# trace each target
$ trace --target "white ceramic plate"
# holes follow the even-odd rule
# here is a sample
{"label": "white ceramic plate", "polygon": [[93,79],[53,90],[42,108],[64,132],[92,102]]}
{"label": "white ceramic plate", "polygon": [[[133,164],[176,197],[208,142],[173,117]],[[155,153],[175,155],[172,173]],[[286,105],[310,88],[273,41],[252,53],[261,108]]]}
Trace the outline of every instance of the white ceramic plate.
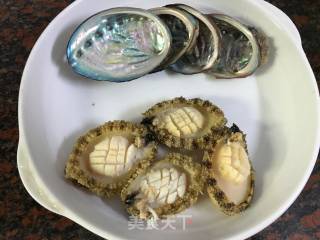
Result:
{"label": "white ceramic plate", "polygon": [[[29,193],[41,204],[50,210],[69,218],[97,234],[108,239],[149,239],[151,235],[153,240],[169,238],[174,239],[193,239],[204,240],[211,239],[246,238],[256,233],[271,223],[289,207],[303,188],[314,166],[319,145],[319,96],[314,76],[301,46],[299,35],[292,23],[281,11],[260,0],[213,0],[181,1],[208,13],[218,11],[234,16],[263,30],[271,39],[271,51],[269,63],[252,76],[245,79],[227,80],[216,80],[204,74],[186,76],[163,72],[147,76],[135,81],[119,84],[91,81],[74,74],[67,65],[65,58],[65,48],[70,35],[77,25],[89,16],[103,9],[119,6],[129,6],[149,8],[176,2],[168,0],[151,1],[133,0],[93,0],[89,1],[79,0],[69,6],[49,25],[36,44],[26,65],[21,84],[19,104],[19,122],[21,135],[18,154],[18,164],[21,177]],[[89,129],[109,120],[122,119],[138,121],[141,113],[154,103],[177,96],[198,97],[210,100],[222,108],[230,122],[235,122],[247,133],[250,153],[256,172],[256,193],[251,207],[241,215],[233,217],[224,216],[205,199],[184,213],[192,216],[192,221],[184,231],[180,228],[176,230],[153,231],[128,230],[128,219],[121,205],[115,200],[106,203],[99,198],[75,187],[64,180],[64,167],[68,156],[77,137]]]}

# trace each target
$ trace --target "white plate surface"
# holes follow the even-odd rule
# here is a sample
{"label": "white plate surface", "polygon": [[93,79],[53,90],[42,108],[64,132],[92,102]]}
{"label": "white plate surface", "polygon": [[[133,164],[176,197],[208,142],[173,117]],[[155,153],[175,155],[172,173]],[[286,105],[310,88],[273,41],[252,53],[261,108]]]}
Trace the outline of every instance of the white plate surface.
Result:
{"label": "white plate surface", "polygon": [[[180,1],[208,13],[217,11],[227,13],[261,29],[271,38],[271,50],[269,63],[258,71],[255,75],[244,79],[228,80],[216,80],[204,74],[186,76],[165,72],[149,75],[135,81],[119,84],[91,81],[74,74],[67,64],[65,58],[65,49],[68,39],[76,26],[89,16],[103,9],[120,6],[128,6],[148,8],[164,5],[175,2],[168,0],[155,1],[129,0],[116,1],[94,0],[90,1],[78,0],[61,13],[49,26],[39,39],[30,56],[23,75],[19,103],[19,122],[21,135],[18,154],[18,164],[21,177],[29,193],[41,204],[52,211],[67,217],[99,235],[109,239],[149,239],[152,233],[152,239],[156,240],[168,237],[172,239],[196,239],[201,240],[234,238],[239,239],[251,236],[271,223],[289,207],[305,185],[314,165],[319,145],[319,95],[314,76],[300,44],[300,39],[291,21],[277,9],[271,8],[262,1],[238,0],[216,0]],[[64,167],[73,144],[79,136],[89,129],[109,120],[120,119],[140,121],[142,112],[155,103],[178,96],[198,97],[212,101],[224,110],[231,125],[235,121],[247,134],[250,155],[256,172],[256,193],[251,207],[241,215],[233,217],[224,216],[205,199],[184,213],[192,216],[192,222],[184,231],[180,228],[176,230],[153,231],[128,230],[127,217],[121,205],[115,200],[106,203],[99,198],[75,187],[64,180]]]}

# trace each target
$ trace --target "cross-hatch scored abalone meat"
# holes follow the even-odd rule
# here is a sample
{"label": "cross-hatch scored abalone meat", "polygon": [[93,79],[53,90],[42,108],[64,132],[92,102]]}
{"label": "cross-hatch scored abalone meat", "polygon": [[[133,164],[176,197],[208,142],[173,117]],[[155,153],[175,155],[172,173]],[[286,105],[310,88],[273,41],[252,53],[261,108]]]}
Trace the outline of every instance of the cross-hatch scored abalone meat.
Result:
{"label": "cross-hatch scored abalone meat", "polygon": [[159,170],[151,171],[142,182],[140,187],[141,189],[141,193],[147,196],[149,202],[155,201],[155,203],[160,205],[163,204],[170,204],[174,202],[178,197],[183,197],[186,189],[186,176],[184,173],[180,174],[176,168],[172,167],[170,168],[164,168]]}
{"label": "cross-hatch scored abalone meat", "polygon": [[157,170],[152,170],[145,176],[141,182],[138,190],[139,194],[136,195],[136,199],[140,199],[136,202],[136,206],[140,213],[139,217],[143,219],[148,218],[148,212],[150,212],[156,220],[158,217],[153,208],[162,206],[166,204],[171,204],[176,201],[178,197],[183,199],[187,186],[186,177],[185,173],[181,173],[173,167],[169,168],[165,168]]}
{"label": "cross-hatch scored abalone meat", "polygon": [[190,107],[183,107],[179,108],[173,108],[166,111],[161,114],[154,119],[153,124],[159,126],[159,128],[164,128],[168,130],[168,132],[177,137],[187,137],[197,133],[197,132],[203,128],[204,124],[204,117],[197,109]]}
{"label": "cross-hatch scored abalone meat", "polygon": [[67,46],[67,54],[68,62],[75,72],[91,79],[118,82],[129,81],[167,68],[182,74],[194,74],[204,72],[220,78],[236,78],[249,76],[254,73],[259,66],[267,61],[268,51],[268,43],[266,36],[255,28],[246,26],[239,21],[226,15],[216,14],[205,14],[185,4],[172,4],[163,7],[146,10],[135,8],[115,8],[103,11],[92,16],[81,24],[72,35]]}
{"label": "cross-hatch scored abalone meat", "polygon": [[157,162],[147,171],[143,170],[137,171],[137,175],[129,180],[128,184],[123,189],[121,193],[121,197],[127,207],[129,213],[142,219],[155,218],[153,219],[164,218],[179,213],[192,205],[197,201],[198,195],[202,192],[204,184],[203,172],[201,165],[193,161],[192,158],[187,156],[176,153],[170,153],[163,159]]}
{"label": "cross-hatch scored abalone meat", "polygon": [[107,137],[101,142],[94,146],[94,150],[90,153],[89,158],[90,166],[93,171],[98,174],[113,177],[121,176],[122,175],[131,169],[131,168],[137,161],[143,157],[143,150],[136,147],[134,143],[130,143],[128,139],[122,136],[112,136],[111,138]]}
{"label": "cross-hatch scored abalone meat", "polygon": [[[226,126],[226,120],[222,111],[210,102],[199,99],[186,99],[181,97],[158,103],[144,113],[145,117],[142,122],[144,125],[121,121],[108,122],[88,132],[78,139],[66,164],[65,173],[66,178],[100,196],[107,198],[119,193],[128,213],[144,220],[163,218],[179,213],[196,203],[199,195],[203,193],[205,188],[212,202],[228,215],[236,214],[245,210],[250,204],[254,190],[254,171],[248,156],[247,145],[244,134],[235,124],[230,128]],[[174,151],[187,150],[203,151],[202,164],[197,163],[193,158]],[[169,149],[166,156],[156,162],[157,144],[155,140],[175,149]]]}
{"label": "cross-hatch scored abalone meat", "polygon": [[[144,220],[163,218],[179,213],[196,203],[199,195],[203,193],[205,189],[212,202],[228,215],[236,214],[243,211],[249,206],[253,196],[254,188],[254,170],[249,159],[245,135],[235,124],[230,128],[226,126],[226,119],[222,110],[210,102],[199,99],[186,99],[182,97],[158,103],[145,112],[142,125],[124,121],[113,121],[91,130],[83,136],[78,139],[66,164],[65,173],[66,178],[100,196],[107,198],[119,193],[128,213]],[[157,146],[161,144],[167,145],[167,152],[164,157],[157,156]],[[200,156],[202,164],[196,162],[195,155]],[[191,157],[177,152],[182,152],[194,156]],[[193,152],[184,150],[194,150]]]}
{"label": "cross-hatch scored abalone meat", "polygon": [[155,158],[156,152],[156,144],[153,142],[148,142],[147,131],[144,127],[140,125],[122,121],[109,122],[97,128],[90,131],[85,135],[79,138],[70,156],[66,166],[66,178],[70,179],[74,182],[83,186],[93,192],[104,197],[109,197],[120,192],[123,186],[135,171],[138,168],[147,168]]}
{"label": "cross-hatch scored abalone meat", "polygon": [[189,100],[182,97],[171,100],[162,102],[155,105],[143,114],[145,117],[141,124],[146,125],[155,136],[158,141],[168,146],[169,147],[182,148],[190,150],[199,149],[203,149],[211,142],[213,142],[223,134],[225,130],[226,119],[222,110],[208,101],[204,101],[200,99],[191,99]]}
{"label": "cross-hatch scored abalone meat", "polygon": [[241,131],[237,132],[232,132],[231,129],[227,136],[223,138],[211,149],[204,153],[204,161],[211,163],[210,167],[207,167],[208,184],[207,191],[209,196],[214,204],[218,206],[222,211],[228,215],[233,215],[241,212],[248,207],[252,199],[254,188],[254,172],[249,159],[247,151],[247,147],[244,134]]}

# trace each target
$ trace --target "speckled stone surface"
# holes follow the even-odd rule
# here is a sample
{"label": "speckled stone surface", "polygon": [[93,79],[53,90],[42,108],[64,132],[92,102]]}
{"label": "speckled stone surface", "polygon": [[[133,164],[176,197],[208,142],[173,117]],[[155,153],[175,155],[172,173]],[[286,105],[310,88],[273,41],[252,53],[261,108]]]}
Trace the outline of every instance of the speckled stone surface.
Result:
{"label": "speckled stone surface", "polygon": [[[16,162],[16,152],[19,135],[17,117],[18,94],[21,75],[29,53],[39,35],[53,18],[72,1],[52,0],[0,0],[0,138],[0,239],[24,239],[28,240],[51,239],[82,239],[86,240],[101,239],[73,222],[63,217],[53,214],[37,204],[28,194],[24,188],[19,177]],[[319,160],[308,182],[300,196],[284,215],[274,223],[250,239],[288,239],[295,240],[320,239],[320,169]],[[320,79],[320,20],[319,16],[320,6],[320,0],[269,0],[272,4],[276,5],[289,15],[298,27],[302,35],[303,45],[318,80]]]}

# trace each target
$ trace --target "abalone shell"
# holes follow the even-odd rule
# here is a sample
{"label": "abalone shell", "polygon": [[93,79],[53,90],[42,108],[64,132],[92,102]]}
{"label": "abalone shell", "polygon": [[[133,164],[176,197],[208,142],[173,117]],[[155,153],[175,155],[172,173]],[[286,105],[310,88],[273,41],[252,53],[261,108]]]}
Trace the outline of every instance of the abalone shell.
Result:
{"label": "abalone shell", "polygon": [[171,43],[171,35],[166,25],[156,16],[149,12],[142,9],[132,8],[113,8],[99,13],[89,18],[80,25],[72,35],[67,47],[67,54],[68,62],[76,73],[95,80],[101,80],[117,82],[129,81],[140,77],[148,73],[157,67],[166,57],[169,51]]}

